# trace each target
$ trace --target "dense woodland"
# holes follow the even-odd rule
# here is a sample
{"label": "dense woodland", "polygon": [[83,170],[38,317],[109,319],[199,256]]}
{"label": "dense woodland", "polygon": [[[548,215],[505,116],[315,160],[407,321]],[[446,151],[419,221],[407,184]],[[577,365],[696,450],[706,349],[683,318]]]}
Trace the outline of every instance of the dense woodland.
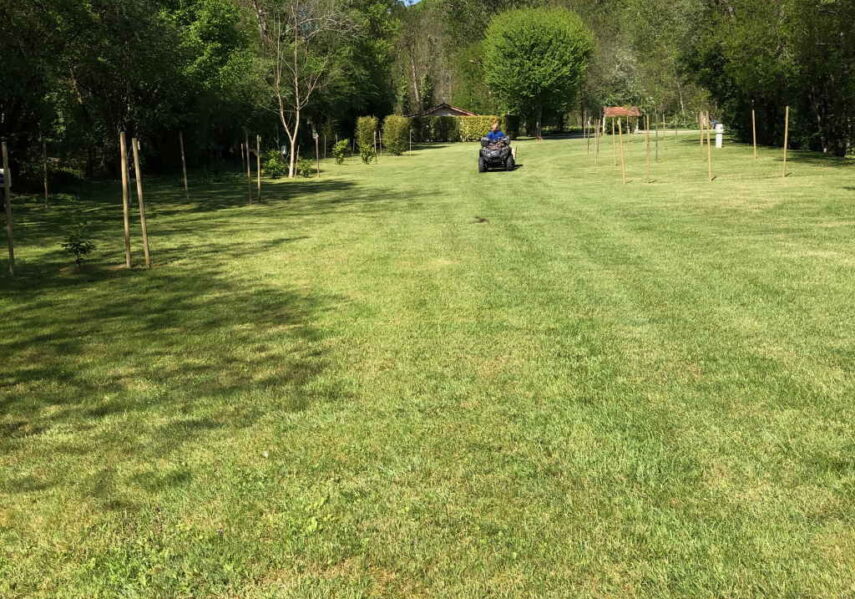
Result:
{"label": "dense woodland", "polygon": [[443,101],[488,115],[516,111],[523,120],[534,118],[525,107],[509,106],[485,72],[485,36],[492,19],[510,9],[545,5],[573,10],[591,33],[594,45],[576,95],[541,117],[547,129],[579,123],[581,114],[596,114],[603,105],[635,104],[671,123],[694,124],[698,110],[707,110],[741,136],[750,135],[752,107],[756,110],[759,140],[768,144],[781,144],[784,107],[791,106],[791,143],[841,156],[852,150],[855,133],[855,3],[850,0],[424,0],[408,6],[395,0],[4,0],[0,24],[0,135],[8,140],[19,185],[37,181],[43,152],[49,156],[54,178],[115,176],[118,162],[117,141],[119,129],[142,139],[147,169],[168,170],[178,167],[177,133],[182,130],[191,167],[214,168],[239,157],[239,141],[261,134],[264,147],[308,147],[314,130],[328,141],[351,136],[358,115],[411,114]]}

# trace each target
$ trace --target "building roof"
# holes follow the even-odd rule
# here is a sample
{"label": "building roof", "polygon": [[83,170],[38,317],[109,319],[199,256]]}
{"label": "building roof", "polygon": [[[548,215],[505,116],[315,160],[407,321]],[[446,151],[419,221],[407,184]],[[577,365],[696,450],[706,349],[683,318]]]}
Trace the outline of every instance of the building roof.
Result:
{"label": "building roof", "polygon": [[635,106],[624,107],[620,106],[616,107],[603,107],[603,117],[638,117],[642,116],[641,110]]}
{"label": "building roof", "polygon": [[453,106],[447,103],[442,103],[421,113],[419,116],[430,116],[439,115],[439,113],[451,113],[452,116],[477,116],[476,114],[461,108]]}

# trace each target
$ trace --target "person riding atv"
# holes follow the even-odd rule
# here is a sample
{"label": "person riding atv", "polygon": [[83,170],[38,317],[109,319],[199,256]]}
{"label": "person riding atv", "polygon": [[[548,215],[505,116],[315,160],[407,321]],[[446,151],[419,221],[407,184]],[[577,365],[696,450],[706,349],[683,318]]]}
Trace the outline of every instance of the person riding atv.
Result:
{"label": "person riding atv", "polygon": [[478,165],[479,172],[485,172],[490,168],[503,168],[509,171],[513,170],[515,166],[515,157],[510,145],[510,139],[499,128],[499,123],[497,119],[491,125],[491,129],[481,140],[481,147],[479,152]]}

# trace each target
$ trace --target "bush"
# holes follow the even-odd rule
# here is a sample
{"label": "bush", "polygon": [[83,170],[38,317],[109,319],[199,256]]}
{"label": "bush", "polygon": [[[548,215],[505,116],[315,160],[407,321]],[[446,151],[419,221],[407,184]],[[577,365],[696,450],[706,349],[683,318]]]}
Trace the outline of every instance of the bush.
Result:
{"label": "bush", "polygon": [[476,141],[486,134],[492,122],[499,117],[491,115],[464,117],[445,116],[435,117],[412,117],[411,120],[414,139],[418,141],[447,142],[470,141]]}
{"label": "bush", "polygon": [[297,162],[296,169],[298,174],[303,177],[308,178],[312,177],[316,172],[315,164],[311,159],[307,158],[302,158]]}
{"label": "bush", "polygon": [[362,161],[367,164],[371,162],[371,160],[376,158],[374,146],[375,136],[378,125],[378,118],[371,116],[365,116],[357,118],[356,135],[356,139]]}
{"label": "bush", "polygon": [[500,120],[497,116],[489,115],[482,116],[462,117],[458,117],[459,141],[477,141],[488,132],[493,121]]}
{"label": "bush", "polygon": [[332,152],[334,157],[337,164],[341,165],[344,161],[348,151],[350,144],[350,139],[344,139],[337,142],[333,147]]}
{"label": "bush", "polygon": [[288,170],[288,166],[280,152],[277,150],[270,150],[263,155],[263,171],[265,176],[275,179],[284,176]]}
{"label": "bush", "polygon": [[390,115],[385,118],[383,128],[383,142],[386,149],[393,155],[400,155],[407,150],[409,142],[410,122],[408,118],[398,115]]}
{"label": "bush", "polygon": [[88,223],[82,222],[75,222],[71,227],[65,240],[61,242],[61,246],[65,251],[73,256],[76,264],[79,270],[84,260],[84,257],[95,249],[95,245],[90,236]]}

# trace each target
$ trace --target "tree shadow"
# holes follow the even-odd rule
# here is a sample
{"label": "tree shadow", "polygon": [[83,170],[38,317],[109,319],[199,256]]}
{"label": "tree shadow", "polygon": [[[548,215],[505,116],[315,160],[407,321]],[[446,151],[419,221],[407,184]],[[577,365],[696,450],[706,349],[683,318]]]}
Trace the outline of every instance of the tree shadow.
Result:
{"label": "tree shadow", "polygon": [[[106,466],[82,482],[67,476],[64,469],[40,468],[40,474],[10,472],[2,486],[4,492],[29,493],[60,485],[74,486],[111,508],[129,508],[125,503],[114,503],[112,475],[122,463],[166,458],[190,445],[203,443],[210,435],[226,435],[251,426],[265,416],[305,410],[326,396],[310,385],[327,366],[322,336],[312,325],[318,314],[333,307],[339,298],[322,298],[225,274],[193,264],[146,271],[97,269],[74,276],[52,276],[41,284],[6,289],[10,300],[0,312],[0,350],[5,360],[0,376],[0,452],[10,460],[31,455],[36,447],[71,463],[99,458]],[[173,482],[180,484],[186,477],[179,476]]]}

